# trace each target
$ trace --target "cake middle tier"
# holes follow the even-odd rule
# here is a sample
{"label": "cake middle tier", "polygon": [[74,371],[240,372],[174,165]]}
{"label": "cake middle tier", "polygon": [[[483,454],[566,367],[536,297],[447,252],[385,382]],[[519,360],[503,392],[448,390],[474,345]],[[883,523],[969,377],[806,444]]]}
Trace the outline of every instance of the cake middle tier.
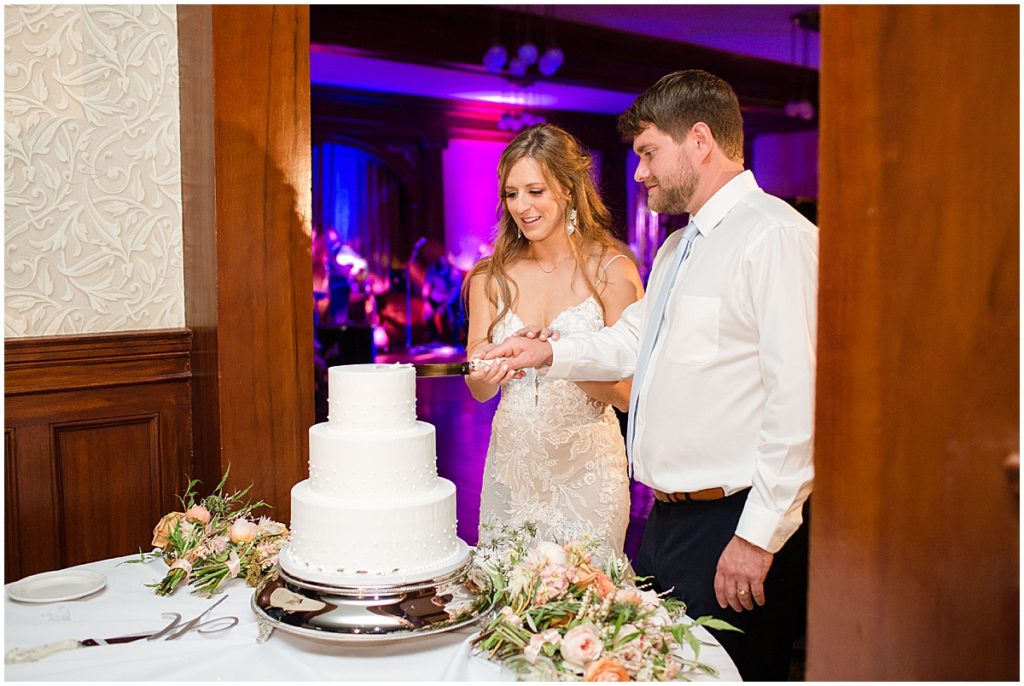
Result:
{"label": "cake middle tier", "polygon": [[396,431],[347,431],[334,428],[328,423],[315,424],[309,430],[309,468],[311,489],[324,496],[344,499],[376,501],[383,498],[413,497],[427,492],[436,487],[436,430],[432,424],[417,421],[413,428]]}
{"label": "cake middle tier", "polygon": [[456,529],[456,491],[453,482],[439,477],[433,490],[416,498],[386,498],[376,502],[340,500],[326,497],[312,490],[309,481],[298,482],[292,489],[292,533],[287,553],[290,571],[300,573],[306,571],[321,575],[366,575],[369,582],[376,575],[406,574],[437,567],[461,552]]}

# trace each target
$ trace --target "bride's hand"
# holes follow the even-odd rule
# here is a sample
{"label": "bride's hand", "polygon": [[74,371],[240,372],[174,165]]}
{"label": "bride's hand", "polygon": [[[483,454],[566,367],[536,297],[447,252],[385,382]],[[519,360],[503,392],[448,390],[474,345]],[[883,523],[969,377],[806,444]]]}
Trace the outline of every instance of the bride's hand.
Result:
{"label": "bride's hand", "polygon": [[[495,385],[503,385],[512,379],[525,377],[525,371],[511,369],[508,364],[501,359],[489,360],[489,364],[477,364],[468,375],[469,379]],[[474,351],[472,359],[479,359],[481,355],[496,347],[492,344],[485,344]]]}
{"label": "bride's hand", "polygon": [[555,341],[559,339],[560,335],[558,331],[547,327],[542,327],[534,325],[529,325],[517,331],[515,335],[521,336],[532,339],[536,338],[542,341],[550,340]]}

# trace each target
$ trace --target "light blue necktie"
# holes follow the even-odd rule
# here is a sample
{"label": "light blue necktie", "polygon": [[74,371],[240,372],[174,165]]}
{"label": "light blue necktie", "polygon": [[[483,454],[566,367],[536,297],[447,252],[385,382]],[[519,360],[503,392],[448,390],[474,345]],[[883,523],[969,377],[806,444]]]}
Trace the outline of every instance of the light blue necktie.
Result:
{"label": "light blue necktie", "polygon": [[648,366],[663,323],[665,310],[681,266],[688,256],[694,238],[698,232],[696,225],[691,221],[683,231],[681,239],[666,276],[662,281],[660,290],[647,318],[647,325],[644,331],[637,359],[631,390],[627,430],[627,453],[629,465],[629,474],[632,475],[633,469],[634,442],[636,427],[636,413],[640,388]]}

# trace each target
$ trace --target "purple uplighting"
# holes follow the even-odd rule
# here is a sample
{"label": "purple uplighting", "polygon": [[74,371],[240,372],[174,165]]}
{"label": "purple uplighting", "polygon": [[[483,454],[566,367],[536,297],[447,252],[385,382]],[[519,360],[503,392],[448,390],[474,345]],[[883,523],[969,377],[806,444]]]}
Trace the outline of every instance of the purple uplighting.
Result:
{"label": "purple uplighting", "polygon": [[463,271],[468,271],[492,242],[497,218],[496,211],[498,200],[497,164],[506,143],[501,142],[461,139],[450,139],[443,153],[446,249],[454,265]]}

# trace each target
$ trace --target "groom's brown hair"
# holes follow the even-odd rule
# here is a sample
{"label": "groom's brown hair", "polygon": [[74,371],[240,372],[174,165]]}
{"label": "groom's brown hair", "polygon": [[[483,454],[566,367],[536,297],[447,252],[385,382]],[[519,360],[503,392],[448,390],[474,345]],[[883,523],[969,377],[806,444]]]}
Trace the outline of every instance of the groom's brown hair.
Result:
{"label": "groom's brown hair", "polygon": [[702,70],[676,71],[663,77],[634,101],[630,108],[618,118],[618,128],[621,134],[629,139],[634,138],[651,124],[670,135],[677,143],[682,141],[695,123],[702,122],[707,124],[720,148],[732,160],[743,161],[743,126],[737,95],[731,86],[719,77]]}

